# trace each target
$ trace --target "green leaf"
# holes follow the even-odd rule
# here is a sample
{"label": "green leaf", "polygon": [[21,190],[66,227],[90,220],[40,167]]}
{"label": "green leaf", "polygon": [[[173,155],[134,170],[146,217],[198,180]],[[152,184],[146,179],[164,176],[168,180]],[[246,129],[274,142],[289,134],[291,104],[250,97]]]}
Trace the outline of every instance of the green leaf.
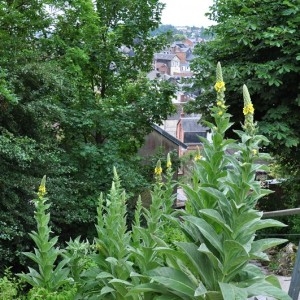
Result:
{"label": "green leaf", "polygon": [[288,226],[279,221],[272,219],[262,219],[260,220],[256,220],[258,221],[254,222],[249,226],[249,230],[254,232],[261,229],[272,227],[284,227]]}
{"label": "green leaf", "polygon": [[242,299],[247,299],[247,291],[243,289],[237,287],[231,284],[219,282],[219,284],[224,300],[232,300],[237,299],[235,300]]}
{"label": "green leaf", "polygon": [[168,289],[162,285],[157,283],[145,283],[147,284],[142,284],[132,287],[128,293],[127,292],[126,297],[138,294],[152,292],[156,293],[169,294]]}
{"label": "green leaf", "polygon": [[102,288],[100,294],[100,295],[104,295],[112,293],[116,292],[115,291],[114,289],[108,286],[106,286]]}
{"label": "green leaf", "polygon": [[291,299],[286,292],[282,290],[282,289],[275,286],[266,281],[263,282],[254,284],[246,288],[247,292],[248,292],[248,296],[259,296],[257,295],[272,297],[279,300],[291,300]]}
{"label": "green leaf", "polygon": [[222,277],[223,273],[223,267],[219,259],[214,255],[212,251],[211,252],[203,242],[198,249],[201,252],[207,255],[211,263],[216,271],[215,273],[217,278],[217,282],[219,278],[217,277]]}
{"label": "green leaf", "polygon": [[174,295],[160,295],[162,296],[158,296],[153,299],[155,300],[178,300],[178,297],[174,297]]}
{"label": "green leaf", "polygon": [[214,285],[215,279],[214,269],[211,262],[207,256],[206,254],[200,252],[198,249],[197,245],[193,243],[183,242],[177,242],[176,245],[185,253],[187,257],[186,260],[181,260],[187,265],[191,264],[193,267],[195,271],[195,276],[200,276],[200,278],[208,289],[212,289]]}
{"label": "green leaf", "polygon": [[228,280],[228,277],[231,278],[239,271],[241,267],[247,263],[249,259],[249,255],[246,250],[241,244],[236,241],[232,240],[226,240],[224,243],[224,254],[223,271],[226,276],[226,280]]}
{"label": "green leaf", "polygon": [[197,227],[202,234],[206,239],[208,244],[210,244],[220,253],[222,253],[222,247],[221,240],[218,234],[217,234],[212,226],[204,220],[193,216],[185,216],[182,218]]}
{"label": "green leaf", "polygon": [[206,295],[207,291],[206,287],[202,284],[204,283],[200,283],[195,292],[194,296],[196,297]]}
{"label": "green leaf", "polygon": [[97,279],[112,278],[113,278],[113,275],[107,272],[103,272],[99,273],[96,277]]}
{"label": "green leaf", "polygon": [[256,252],[265,251],[265,250],[276,246],[286,242],[287,241],[286,239],[272,238],[266,238],[264,239],[254,240],[251,246],[251,252],[256,253]]}
{"label": "green leaf", "polygon": [[227,234],[232,233],[232,229],[229,226],[224,219],[217,210],[209,209],[203,209],[199,211],[200,215],[205,216],[210,219],[210,220],[215,222],[220,225],[220,226],[223,230],[227,232]]}
{"label": "green leaf", "polygon": [[184,272],[170,268],[166,267],[161,267],[163,268],[158,268],[148,272],[151,277],[151,279],[161,284],[172,291],[177,294],[193,297],[195,291],[197,287],[195,283],[190,280],[190,279]]}

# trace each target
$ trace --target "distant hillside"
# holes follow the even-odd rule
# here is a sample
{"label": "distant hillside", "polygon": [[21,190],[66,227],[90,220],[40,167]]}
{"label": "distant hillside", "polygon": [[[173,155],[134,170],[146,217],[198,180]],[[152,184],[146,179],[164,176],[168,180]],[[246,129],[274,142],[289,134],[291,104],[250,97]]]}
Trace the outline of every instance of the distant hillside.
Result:
{"label": "distant hillside", "polygon": [[155,30],[151,32],[151,35],[154,36],[162,34],[167,33],[169,32],[172,37],[172,40],[181,40],[185,38],[202,39],[212,39],[209,35],[205,33],[206,28],[193,26],[192,27],[188,26],[179,26],[169,25],[171,24],[166,25],[162,24]]}

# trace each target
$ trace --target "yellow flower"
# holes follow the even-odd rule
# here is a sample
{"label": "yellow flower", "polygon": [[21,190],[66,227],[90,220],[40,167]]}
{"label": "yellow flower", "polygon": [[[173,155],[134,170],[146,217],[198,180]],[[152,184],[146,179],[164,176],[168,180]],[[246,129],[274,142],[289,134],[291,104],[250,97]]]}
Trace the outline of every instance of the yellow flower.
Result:
{"label": "yellow flower", "polygon": [[167,158],[167,162],[166,166],[167,168],[171,168],[172,164],[170,157],[170,155],[168,152]]}
{"label": "yellow flower", "polygon": [[154,171],[155,175],[161,175],[162,173],[162,168],[160,167],[156,167]]}
{"label": "yellow flower", "polygon": [[197,154],[194,159],[196,161],[201,160],[202,156],[199,154]]}
{"label": "yellow flower", "polygon": [[223,81],[217,81],[214,87],[215,89],[218,93],[224,91],[225,91],[225,82]]}
{"label": "yellow flower", "polygon": [[218,114],[219,115],[221,116],[223,113],[222,111],[219,111]]}
{"label": "yellow flower", "polygon": [[217,106],[222,106],[223,102],[222,104],[222,101],[217,101]]}
{"label": "yellow flower", "polygon": [[257,155],[258,151],[257,149],[252,149],[252,153],[253,155]]}
{"label": "yellow flower", "polygon": [[44,196],[46,193],[46,189],[45,185],[40,185],[38,191],[38,197],[40,198],[44,197]]}
{"label": "yellow flower", "polygon": [[254,108],[252,103],[247,104],[246,106],[244,106],[243,110],[243,114],[246,115],[252,114],[253,116],[254,112]]}
{"label": "yellow flower", "polygon": [[38,192],[37,194],[39,198],[43,198],[45,196],[46,192],[46,176],[44,175],[42,179],[41,183],[39,187]]}
{"label": "yellow flower", "polygon": [[200,151],[200,149],[197,145],[197,152],[194,159],[196,161],[203,159],[202,158]]}

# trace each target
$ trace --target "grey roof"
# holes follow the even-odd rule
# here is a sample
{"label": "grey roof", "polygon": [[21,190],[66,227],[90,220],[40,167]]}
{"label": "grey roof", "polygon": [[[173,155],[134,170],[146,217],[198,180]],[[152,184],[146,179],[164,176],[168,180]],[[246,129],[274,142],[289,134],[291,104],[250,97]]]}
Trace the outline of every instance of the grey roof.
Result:
{"label": "grey roof", "polygon": [[188,132],[205,132],[209,129],[206,127],[205,127],[198,123],[199,122],[199,118],[197,117],[190,117],[186,118],[182,118],[181,121],[182,127],[185,133]]}
{"label": "grey roof", "polygon": [[154,70],[150,71],[147,75],[147,78],[151,80],[158,79],[156,78],[160,77],[160,73],[158,71]]}
{"label": "grey roof", "polygon": [[194,59],[195,57],[196,56],[192,53],[190,53],[186,58],[187,61],[190,61]]}
{"label": "grey roof", "polygon": [[177,55],[175,54],[170,54],[160,53],[156,53],[154,56],[155,59],[158,60],[171,60]]}
{"label": "grey roof", "polygon": [[187,48],[187,47],[183,42],[179,41],[175,41],[171,46],[172,47],[179,46],[177,47],[183,48]]}
{"label": "grey roof", "polygon": [[187,145],[182,142],[178,139],[170,134],[166,131],[164,130],[160,127],[154,124],[152,124],[151,127],[160,134],[166,138],[171,141],[175,144],[182,147],[182,148],[187,149]]}
{"label": "grey roof", "polygon": [[190,48],[182,48],[181,47],[180,52],[189,52],[190,50]]}
{"label": "grey roof", "polygon": [[180,66],[189,66],[191,64],[188,62],[182,62],[181,61]]}

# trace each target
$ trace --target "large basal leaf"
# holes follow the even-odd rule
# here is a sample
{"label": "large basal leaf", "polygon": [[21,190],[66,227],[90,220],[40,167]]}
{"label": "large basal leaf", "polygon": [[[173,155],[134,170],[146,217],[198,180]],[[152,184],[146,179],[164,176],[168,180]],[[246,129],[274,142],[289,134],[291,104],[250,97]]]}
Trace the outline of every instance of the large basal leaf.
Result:
{"label": "large basal leaf", "polygon": [[203,191],[208,195],[212,197],[217,201],[222,201],[220,202],[224,203],[228,202],[228,200],[224,194],[224,193],[220,191],[217,189],[210,187],[204,187],[204,186],[200,188]]}
{"label": "large basal leaf", "polygon": [[197,227],[201,233],[205,238],[209,244],[213,246],[219,253],[223,252],[221,243],[220,238],[216,232],[215,231],[213,227],[204,220],[193,216],[186,216],[182,218]]}
{"label": "large basal leaf", "polygon": [[263,282],[257,283],[245,288],[247,290],[248,294],[249,297],[254,296],[259,296],[257,295],[272,297],[278,300],[291,300],[291,297],[285,292],[279,288],[266,281]]}
{"label": "large basal leaf", "polygon": [[231,284],[220,282],[219,283],[219,284],[223,298],[223,300],[242,300],[247,299],[247,291],[243,289],[237,287]]}
{"label": "large basal leaf", "polygon": [[109,293],[113,293],[116,291],[114,289],[107,286],[106,286],[102,288],[100,294],[100,295],[111,294]]}
{"label": "large basal leaf", "polygon": [[188,200],[189,201],[196,202],[197,204],[200,208],[204,208],[202,202],[201,198],[198,192],[193,189],[193,188],[188,185],[182,185],[182,187],[186,196]]}
{"label": "large basal leaf", "polygon": [[262,251],[266,251],[265,250],[281,244],[287,242],[287,240],[286,239],[272,238],[265,238],[267,239],[262,239],[254,241],[253,242],[251,246],[251,252],[250,250],[251,259],[258,259],[269,260],[268,255]]}
{"label": "large basal leaf", "polygon": [[[177,242],[176,244],[182,251],[187,257],[186,259],[192,264],[194,271],[198,274],[195,274],[196,277],[200,277],[203,282],[208,289],[212,289],[214,288],[214,284],[216,281],[214,271],[214,269],[211,262],[206,254],[202,253],[198,250],[198,246],[193,243],[183,242]],[[180,251],[175,251],[178,252]]]}
{"label": "large basal leaf", "polygon": [[206,296],[205,300],[224,300],[221,292],[219,291],[211,291],[207,292],[205,296]]}
{"label": "large basal leaf", "polygon": [[198,287],[195,291],[194,297],[195,295],[195,297],[202,296],[206,295],[207,291],[207,289],[201,282]]}
{"label": "large basal leaf", "polygon": [[179,294],[187,296],[193,297],[196,289],[197,289],[197,285],[193,282],[190,279],[184,272],[167,267],[161,267],[163,268],[159,268],[149,271],[149,274],[152,280],[159,283],[167,288],[175,294]]}
{"label": "large basal leaf", "polygon": [[215,274],[220,276],[221,277],[223,273],[223,266],[220,261],[207,247],[204,243],[203,244],[202,243],[198,249],[200,252],[206,254],[209,259],[212,265],[216,271]]}
{"label": "large basal leaf", "polygon": [[178,300],[178,297],[177,297],[173,295],[160,295],[162,296],[158,296],[153,299],[154,300]]}
{"label": "large basal leaf", "polygon": [[[129,292],[125,295],[123,296],[127,297],[138,294],[145,293],[149,293],[151,292],[163,294],[167,294],[171,295],[167,288],[160,284],[156,283],[145,283],[147,284],[142,284],[132,287]],[[173,295],[172,295],[173,297],[175,296]]]}
{"label": "large basal leaf", "polygon": [[237,217],[234,224],[234,227],[232,228],[233,232],[233,238],[236,239],[239,235],[243,236],[245,233],[245,231],[249,234],[255,233],[254,232],[252,229],[250,232],[250,225],[254,224],[259,221],[262,215],[263,214],[255,210],[250,210],[245,212],[244,212],[238,216]]}
{"label": "large basal leaf", "polygon": [[237,242],[233,240],[228,240],[224,242],[224,254],[223,271],[226,276],[228,276],[228,278],[232,278],[233,275],[239,271],[239,268],[247,263],[249,259],[249,255],[243,246]]}
{"label": "large basal leaf", "polygon": [[272,219],[261,219],[254,223],[252,223],[249,229],[249,230],[254,232],[261,229],[272,227],[284,227],[288,226],[279,221]]}
{"label": "large basal leaf", "polygon": [[229,234],[229,233],[233,233],[232,232],[231,228],[227,225],[225,220],[224,219],[217,210],[211,209],[203,209],[199,211],[200,215],[204,216],[215,222],[225,231]]}

